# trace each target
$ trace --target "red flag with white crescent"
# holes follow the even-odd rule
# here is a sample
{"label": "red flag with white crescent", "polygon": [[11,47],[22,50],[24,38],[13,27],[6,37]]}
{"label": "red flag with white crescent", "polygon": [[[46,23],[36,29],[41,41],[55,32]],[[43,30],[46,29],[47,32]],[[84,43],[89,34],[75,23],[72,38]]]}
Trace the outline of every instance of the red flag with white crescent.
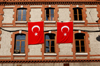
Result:
{"label": "red flag with white crescent", "polygon": [[39,44],[44,43],[44,26],[43,21],[39,22],[28,22],[28,45],[35,44]]}
{"label": "red flag with white crescent", "polygon": [[64,23],[60,22],[57,22],[57,43],[72,43],[73,41],[73,22],[62,22]]}

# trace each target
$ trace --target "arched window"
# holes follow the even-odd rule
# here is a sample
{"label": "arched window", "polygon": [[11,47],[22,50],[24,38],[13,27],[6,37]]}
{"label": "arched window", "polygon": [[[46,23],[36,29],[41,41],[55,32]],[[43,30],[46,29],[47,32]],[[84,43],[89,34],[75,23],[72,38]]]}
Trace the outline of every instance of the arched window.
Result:
{"label": "arched window", "polygon": [[82,9],[83,8],[73,8],[74,16],[74,20],[83,20]]}
{"label": "arched window", "polygon": [[14,53],[25,53],[25,43],[26,35],[24,34],[17,34],[16,33],[15,38],[14,51]]}
{"label": "arched window", "polygon": [[54,53],[55,51],[55,34],[51,34],[53,33],[49,34],[45,34],[45,53]]}
{"label": "arched window", "polygon": [[18,8],[17,11],[17,21],[26,21],[26,10],[28,9],[24,8]]}
{"label": "arched window", "polygon": [[85,34],[83,33],[76,33],[75,36],[75,40],[76,48],[76,52],[85,52]]}
{"label": "arched window", "polygon": [[54,8],[45,8],[45,20],[48,21],[53,21],[54,19]]}

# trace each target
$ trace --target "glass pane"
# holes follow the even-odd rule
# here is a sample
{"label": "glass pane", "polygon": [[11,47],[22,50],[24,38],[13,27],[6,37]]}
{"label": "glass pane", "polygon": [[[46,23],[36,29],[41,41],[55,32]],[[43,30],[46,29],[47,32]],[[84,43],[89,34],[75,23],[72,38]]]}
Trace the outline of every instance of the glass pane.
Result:
{"label": "glass pane", "polygon": [[45,39],[55,39],[55,34],[46,34],[45,37]]}
{"label": "glass pane", "polygon": [[23,14],[26,15],[26,10],[23,10]]}
{"label": "glass pane", "polygon": [[23,15],[23,21],[26,21],[26,15]]}
{"label": "glass pane", "polygon": [[20,46],[20,41],[17,41],[16,44],[16,46]]}
{"label": "glass pane", "polygon": [[49,52],[49,47],[46,47],[46,52]]}
{"label": "glass pane", "polygon": [[85,47],[84,46],[84,41],[81,41],[81,46]]}
{"label": "glass pane", "polygon": [[79,49],[79,47],[76,47],[76,52],[80,52]]}
{"label": "glass pane", "polygon": [[77,17],[77,15],[74,15],[74,20],[78,20]]}
{"label": "glass pane", "polygon": [[82,10],[80,9],[78,9],[80,15],[81,13],[82,15]]}
{"label": "glass pane", "polygon": [[76,46],[79,46],[79,41],[76,41]]}
{"label": "glass pane", "polygon": [[54,14],[54,9],[51,9],[51,14]]}
{"label": "glass pane", "polygon": [[55,20],[54,19],[54,15],[51,15],[51,21]]}
{"label": "glass pane", "polygon": [[81,47],[81,52],[85,52],[85,51],[84,47]]}
{"label": "glass pane", "polygon": [[46,15],[46,20],[49,20],[49,15]]}
{"label": "glass pane", "polygon": [[25,41],[22,41],[21,44],[21,46],[25,46]]}
{"label": "glass pane", "polygon": [[16,47],[16,50],[20,50],[20,47]]}
{"label": "glass pane", "polygon": [[54,41],[51,41],[51,46],[54,46]]}
{"label": "glass pane", "polygon": [[21,15],[18,15],[18,21],[21,21]]}
{"label": "glass pane", "polygon": [[21,52],[25,52],[25,47],[21,47]]}
{"label": "glass pane", "polygon": [[18,15],[21,15],[21,10],[18,10]]}
{"label": "glass pane", "polygon": [[50,39],[49,36],[50,35],[45,35],[45,39]]}
{"label": "glass pane", "polygon": [[46,41],[46,46],[50,47],[49,46],[49,41]]}
{"label": "glass pane", "polygon": [[25,40],[25,35],[21,34],[23,35],[19,34],[21,35],[16,35],[16,39],[19,40]]}
{"label": "glass pane", "polygon": [[46,15],[49,14],[49,9],[46,9]]}
{"label": "glass pane", "polygon": [[82,20],[82,15],[79,15],[79,20]]}
{"label": "glass pane", "polygon": [[54,47],[51,47],[51,52],[55,52],[54,49]]}
{"label": "glass pane", "polygon": [[77,14],[77,9],[74,9],[74,14]]}
{"label": "glass pane", "polygon": [[76,33],[75,35],[75,39],[84,39],[85,34],[83,33]]}

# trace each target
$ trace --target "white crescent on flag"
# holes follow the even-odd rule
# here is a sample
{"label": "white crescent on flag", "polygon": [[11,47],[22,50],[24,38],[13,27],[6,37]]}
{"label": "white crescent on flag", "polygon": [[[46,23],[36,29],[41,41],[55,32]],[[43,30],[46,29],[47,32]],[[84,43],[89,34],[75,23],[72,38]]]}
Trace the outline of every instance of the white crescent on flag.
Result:
{"label": "white crescent on flag", "polygon": [[37,27],[39,30],[40,32],[40,27],[37,25],[36,25],[32,27],[32,31],[33,33],[33,29]]}

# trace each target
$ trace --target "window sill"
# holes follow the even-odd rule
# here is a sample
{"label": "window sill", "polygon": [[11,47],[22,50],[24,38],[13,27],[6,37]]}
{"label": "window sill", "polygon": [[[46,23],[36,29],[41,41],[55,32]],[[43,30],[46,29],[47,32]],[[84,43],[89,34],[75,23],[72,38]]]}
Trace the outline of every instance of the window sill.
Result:
{"label": "window sill", "polygon": [[15,23],[27,23],[27,21],[15,21]]}
{"label": "window sill", "polygon": [[44,21],[44,23],[56,23],[56,21]]}
{"label": "window sill", "polygon": [[88,53],[75,53],[75,55],[88,55]]}
{"label": "window sill", "polygon": [[13,56],[25,56],[27,54],[13,54]]}
{"label": "window sill", "polygon": [[44,55],[58,55],[55,53],[44,53]]}
{"label": "window sill", "polygon": [[85,21],[73,21],[73,23],[85,23]]}

